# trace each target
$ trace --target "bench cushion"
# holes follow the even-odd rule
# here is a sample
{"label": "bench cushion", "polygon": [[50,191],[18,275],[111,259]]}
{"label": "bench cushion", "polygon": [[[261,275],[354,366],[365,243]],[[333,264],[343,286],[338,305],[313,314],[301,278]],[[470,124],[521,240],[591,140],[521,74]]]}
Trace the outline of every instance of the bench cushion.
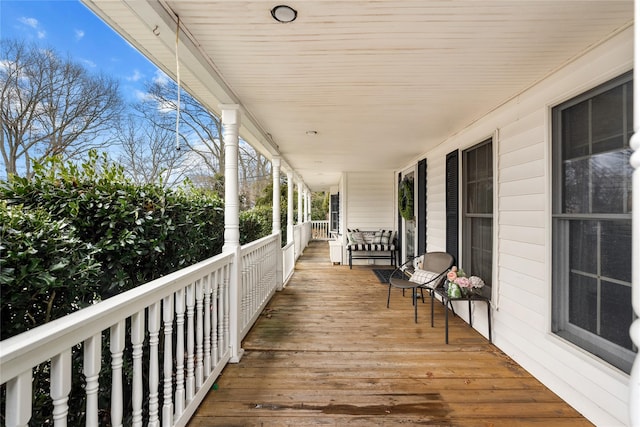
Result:
{"label": "bench cushion", "polygon": [[349,250],[354,251],[395,251],[395,245],[391,244],[383,245],[385,244],[363,243],[359,243],[357,244],[350,244],[347,246]]}

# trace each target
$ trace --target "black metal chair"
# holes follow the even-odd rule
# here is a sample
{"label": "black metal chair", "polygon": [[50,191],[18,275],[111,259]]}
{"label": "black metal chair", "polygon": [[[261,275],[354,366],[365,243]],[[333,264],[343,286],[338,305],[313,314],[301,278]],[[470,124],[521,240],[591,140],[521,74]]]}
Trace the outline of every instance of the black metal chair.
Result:
{"label": "black metal chair", "polygon": [[[427,289],[433,305],[434,289],[443,285],[448,270],[453,266],[455,261],[453,256],[446,252],[427,252],[420,256],[410,259],[395,269],[390,277],[387,304],[389,309],[391,292],[392,287],[403,290],[403,296],[406,289],[412,289],[412,300],[414,307],[414,320],[417,324],[417,293],[419,288],[421,293],[421,297],[424,303],[424,295],[423,290]],[[421,268],[417,268],[415,264],[419,258],[423,259]],[[432,324],[433,322],[433,306],[432,308]],[[398,276],[407,277],[405,278],[399,278]]]}

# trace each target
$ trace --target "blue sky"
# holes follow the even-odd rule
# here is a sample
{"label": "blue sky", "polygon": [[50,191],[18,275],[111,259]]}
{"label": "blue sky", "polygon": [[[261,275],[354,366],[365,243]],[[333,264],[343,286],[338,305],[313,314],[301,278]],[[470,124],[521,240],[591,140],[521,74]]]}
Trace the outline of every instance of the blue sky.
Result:
{"label": "blue sky", "polygon": [[157,68],[81,3],[75,0],[0,0],[0,37],[22,39],[35,42],[45,47],[52,47],[62,56],[69,55],[72,59],[85,65],[88,70],[97,72],[101,71],[120,81],[120,89],[126,100],[134,100],[138,91],[143,91],[142,82],[156,78]]}

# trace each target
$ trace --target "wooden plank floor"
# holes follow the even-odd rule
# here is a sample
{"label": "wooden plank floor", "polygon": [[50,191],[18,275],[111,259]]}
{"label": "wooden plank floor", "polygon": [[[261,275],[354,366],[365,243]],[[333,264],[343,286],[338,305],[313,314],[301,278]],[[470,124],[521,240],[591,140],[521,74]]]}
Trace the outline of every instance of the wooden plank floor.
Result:
{"label": "wooden plank floor", "polygon": [[583,426],[591,424],[572,408],[460,319],[450,317],[450,345],[444,345],[444,313],[441,305],[437,303],[435,328],[429,327],[430,304],[420,304],[418,324],[414,324],[411,300],[398,290],[392,291],[391,308],[386,308],[387,287],[379,282],[368,266],[349,267],[330,264],[327,242],[312,242],[298,262],[294,276],[286,288],[275,296],[243,343],[246,352],[240,363],[227,367],[190,422],[189,427],[214,426],[379,426],[406,425],[481,426]]}

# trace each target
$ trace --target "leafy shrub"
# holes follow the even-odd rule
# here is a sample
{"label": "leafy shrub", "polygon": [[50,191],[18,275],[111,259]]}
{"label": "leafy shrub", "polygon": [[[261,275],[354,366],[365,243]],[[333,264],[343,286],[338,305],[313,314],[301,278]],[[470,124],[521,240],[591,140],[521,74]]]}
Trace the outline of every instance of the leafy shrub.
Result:
{"label": "leafy shrub", "polygon": [[271,234],[273,217],[271,206],[258,205],[251,209],[240,213],[240,241],[242,245],[259,239],[270,234]]}
{"label": "leafy shrub", "polygon": [[98,282],[98,294],[104,299],[219,253],[223,242],[223,202],[215,195],[208,196],[188,187],[167,191],[160,185],[136,185],[125,178],[121,167],[109,163],[104,156],[101,161],[97,154],[91,153],[88,161],[79,166],[52,158],[34,166],[34,176],[30,179],[12,176],[8,182],[0,186],[0,193],[10,205],[23,205],[26,210],[41,208],[47,211],[54,220],[64,220],[74,227],[80,240],[96,247],[95,257],[102,269]]}
{"label": "leafy shrub", "polygon": [[100,264],[95,260],[96,249],[91,244],[83,242],[78,238],[75,228],[63,220],[53,220],[48,213],[40,209],[26,211],[20,206],[9,206],[4,202],[0,201],[0,308],[2,323],[0,338],[5,339],[44,323],[67,314],[71,308],[78,309],[86,306],[98,298],[97,280],[100,272]]}

